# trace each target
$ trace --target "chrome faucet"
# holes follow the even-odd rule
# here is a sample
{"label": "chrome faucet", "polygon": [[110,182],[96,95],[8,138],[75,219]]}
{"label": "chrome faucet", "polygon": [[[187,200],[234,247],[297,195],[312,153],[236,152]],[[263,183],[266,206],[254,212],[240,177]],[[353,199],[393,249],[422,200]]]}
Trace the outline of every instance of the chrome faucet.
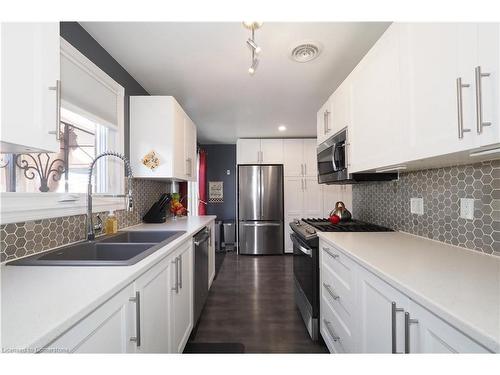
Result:
{"label": "chrome faucet", "polygon": [[132,169],[128,159],[123,155],[119,153],[107,151],[95,157],[90,165],[88,173],[87,205],[86,227],[87,235],[87,240],[95,240],[95,231],[102,231],[102,221],[98,215],[98,222],[95,226],[93,223],[92,214],[92,175],[94,166],[99,159],[106,156],[113,156],[119,158],[124,162],[127,172],[127,194],[125,195],[126,203],[126,209],[128,212],[132,211],[133,207],[132,189],[131,180],[133,176]]}

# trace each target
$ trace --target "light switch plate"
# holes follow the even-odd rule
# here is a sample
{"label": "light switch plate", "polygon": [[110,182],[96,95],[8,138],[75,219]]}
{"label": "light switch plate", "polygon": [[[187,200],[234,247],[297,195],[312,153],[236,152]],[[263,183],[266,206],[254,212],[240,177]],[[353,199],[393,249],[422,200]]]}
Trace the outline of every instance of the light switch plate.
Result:
{"label": "light switch plate", "polygon": [[473,220],[474,218],[474,199],[470,198],[461,198],[460,201],[460,217],[469,220]]}
{"label": "light switch plate", "polygon": [[411,212],[412,214],[423,215],[424,213],[423,202],[423,198],[411,198],[410,200]]}

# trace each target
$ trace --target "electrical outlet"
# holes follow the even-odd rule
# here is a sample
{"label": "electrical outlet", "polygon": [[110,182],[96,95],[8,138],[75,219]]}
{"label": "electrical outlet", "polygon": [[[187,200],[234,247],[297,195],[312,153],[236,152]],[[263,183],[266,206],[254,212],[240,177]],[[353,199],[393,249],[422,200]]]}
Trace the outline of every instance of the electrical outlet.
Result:
{"label": "electrical outlet", "polygon": [[226,169],[226,175],[230,175],[231,173],[232,172],[228,169],[227,171]]}
{"label": "electrical outlet", "polygon": [[460,201],[460,217],[469,220],[473,220],[474,218],[474,199],[470,198],[461,198]]}
{"label": "electrical outlet", "polygon": [[412,214],[423,215],[424,213],[423,202],[423,198],[411,198],[410,200],[411,212]]}

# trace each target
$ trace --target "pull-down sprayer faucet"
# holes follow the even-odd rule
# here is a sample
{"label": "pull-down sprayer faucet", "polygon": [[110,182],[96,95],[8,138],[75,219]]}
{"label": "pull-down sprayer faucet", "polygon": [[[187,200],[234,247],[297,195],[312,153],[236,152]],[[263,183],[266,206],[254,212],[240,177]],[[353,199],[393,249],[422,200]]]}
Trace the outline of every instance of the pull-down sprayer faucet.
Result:
{"label": "pull-down sprayer faucet", "polygon": [[116,152],[112,152],[108,151],[101,154],[95,157],[90,165],[88,173],[87,205],[86,229],[87,233],[87,240],[95,240],[95,230],[102,230],[102,222],[100,219],[98,224],[94,225],[92,217],[92,178],[93,168],[97,161],[101,158],[107,156],[113,156],[123,160],[127,171],[127,192],[125,196],[126,202],[126,210],[130,212],[133,208],[132,188],[131,181],[133,176],[132,169],[130,165],[129,161],[125,156],[121,154]]}

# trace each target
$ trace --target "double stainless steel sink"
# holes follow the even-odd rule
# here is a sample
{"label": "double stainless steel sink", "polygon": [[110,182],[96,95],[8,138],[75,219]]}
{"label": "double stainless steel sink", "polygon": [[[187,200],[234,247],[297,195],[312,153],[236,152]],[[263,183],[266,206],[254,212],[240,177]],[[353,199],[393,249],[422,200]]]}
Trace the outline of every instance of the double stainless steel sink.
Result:
{"label": "double stainless steel sink", "polygon": [[51,251],[24,258],[8,263],[8,265],[21,266],[124,266],[134,264],[168,244],[185,233],[185,231],[121,231],[114,235],[103,236],[93,241],[85,241],[58,248]]}

